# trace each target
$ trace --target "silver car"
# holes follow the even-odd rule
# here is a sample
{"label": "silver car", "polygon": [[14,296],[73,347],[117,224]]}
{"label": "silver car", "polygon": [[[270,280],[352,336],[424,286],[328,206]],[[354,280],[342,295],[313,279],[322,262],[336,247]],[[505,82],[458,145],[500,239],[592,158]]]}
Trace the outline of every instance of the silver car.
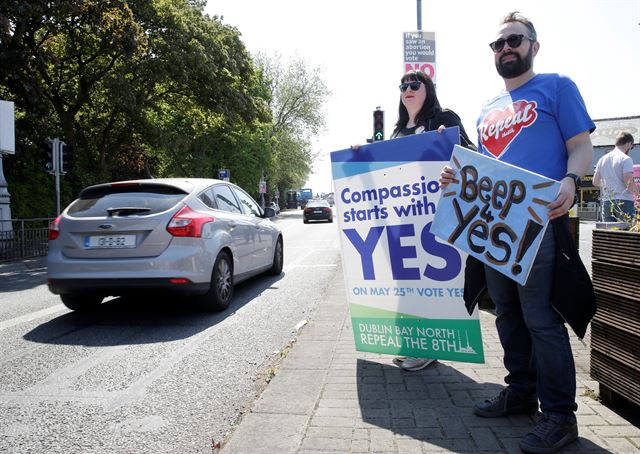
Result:
{"label": "silver car", "polygon": [[49,226],[48,283],[50,291],[60,295],[65,306],[74,310],[86,310],[98,306],[106,296],[117,296],[155,291],[192,295],[199,305],[212,310],[224,310],[232,300],[234,284],[262,272],[279,275],[283,267],[283,240],[280,228],[269,219],[275,215],[272,208],[261,209],[254,199],[239,187],[225,181],[210,179],[151,179],[109,183],[87,187]]}
{"label": "silver car", "polygon": [[275,202],[271,202],[269,206],[273,209],[276,214],[279,214],[280,210],[280,209],[279,205]]}

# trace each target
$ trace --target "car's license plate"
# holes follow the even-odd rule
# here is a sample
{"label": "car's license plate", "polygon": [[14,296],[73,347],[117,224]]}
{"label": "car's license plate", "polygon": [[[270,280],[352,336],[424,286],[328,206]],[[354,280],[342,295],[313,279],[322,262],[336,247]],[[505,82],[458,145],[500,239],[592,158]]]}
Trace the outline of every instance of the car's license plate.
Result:
{"label": "car's license plate", "polygon": [[136,248],[136,235],[101,235],[99,236],[89,236],[85,237],[85,247],[90,248]]}
{"label": "car's license plate", "polygon": [[320,214],[324,211],[320,210],[314,210],[314,213],[319,214]]}

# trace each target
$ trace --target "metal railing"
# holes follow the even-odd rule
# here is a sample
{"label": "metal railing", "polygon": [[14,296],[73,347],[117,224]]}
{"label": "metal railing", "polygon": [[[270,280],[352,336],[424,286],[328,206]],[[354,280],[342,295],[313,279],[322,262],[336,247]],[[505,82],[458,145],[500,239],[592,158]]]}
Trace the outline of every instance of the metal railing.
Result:
{"label": "metal railing", "polygon": [[13,260],[47,255],[48,249],[48,225],[52,218],[32,218],[28,219],[15,219],[0,221],[0,262],[4,261]]}
{"label": "metal railing", "polygon": [[600,208],[599,204],[591,203],[587,204],[577,207],[577,213],[579,218],[585,220],[593,220],[595,221],[600,220]]}

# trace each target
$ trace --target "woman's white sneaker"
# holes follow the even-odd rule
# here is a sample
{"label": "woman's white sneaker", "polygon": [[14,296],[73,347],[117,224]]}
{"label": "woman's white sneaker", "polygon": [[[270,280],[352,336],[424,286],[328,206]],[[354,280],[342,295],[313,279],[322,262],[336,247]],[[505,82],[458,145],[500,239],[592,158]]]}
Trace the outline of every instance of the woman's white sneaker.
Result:
{"label": "woman's white sneaker", "polygon": [[409,357],[402,362],[400,366],[403,370],[410,371],[417,371],[422,369],[428,366],[436,361],[435,359],[427,358],[417,358]]}

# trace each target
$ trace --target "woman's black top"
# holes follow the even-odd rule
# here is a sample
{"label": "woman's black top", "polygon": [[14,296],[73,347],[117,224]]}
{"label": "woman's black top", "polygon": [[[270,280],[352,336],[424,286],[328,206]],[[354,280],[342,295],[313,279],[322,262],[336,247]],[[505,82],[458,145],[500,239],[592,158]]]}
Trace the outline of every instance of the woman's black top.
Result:
{"label": "woman's black top", "polygon": [[460,117],[454,112],[448,109],[437,110],[435,115],[427,119],[422,124],[409,128],[404,128],[398,131],[396,129],[390,138],[402,137],[419,133],[437,130],[440,125],[444,125],[446,128],[451,127],[458,126],[460,130],[460,144],[465,147],[475,150],[476,148],[469,138],[462,124]]}

